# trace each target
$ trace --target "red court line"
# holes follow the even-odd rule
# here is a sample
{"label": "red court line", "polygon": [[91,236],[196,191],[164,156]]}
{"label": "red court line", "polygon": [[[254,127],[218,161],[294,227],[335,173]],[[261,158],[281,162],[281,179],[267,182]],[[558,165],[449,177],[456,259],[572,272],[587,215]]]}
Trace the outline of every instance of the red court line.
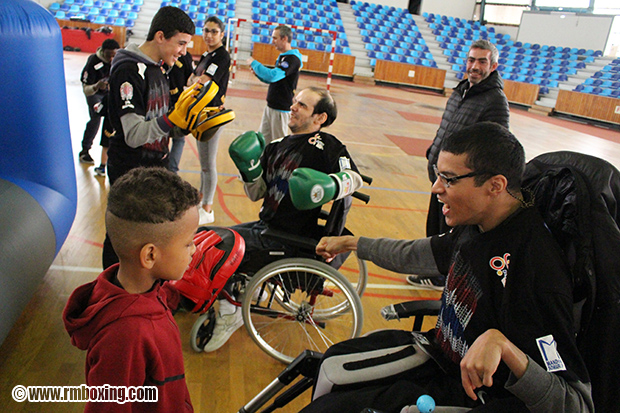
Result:
{"label": "red court line", "polygon": [[395,111],[400,115],[407,120],[410,121],[433,124],[438,125],[440,124],[442,118],[438,116],[420,114],[400,111]]}
{"label": "red court line", "polygon": [[227,184],[236,180],[237,180],[237,177],[231,177],[226,180],[225,181],[226,185]]}
{"label": "red court line", "polygon": [[394,103],[404,104],[407,105],[415,103],[415,101],[406,100],[397,98],[374,94],[360,94],[359,96],[367,98],[386,101]]}
{"label": "red court line", "polygon": [[[368,276],[397,282],[402,283],[404,278],[400,277],[401,278],[395,277],[382,275],[369,272]],[[358,269],[351,268],[349,267],[343,266],[338,269],[348,271],[354,273],[359,273]]]}
{"label": "red court line", "polygon": [[416,175],[408,174],[396,172],[391,172],[392,174],[397,175],[409,177],[417,179],[420,178]]}
{"label": "red court line", "polygon": [[[225,201],[225,195],[222,191],[219,185],[216,188],[218,199],[220,206],[224,211],[236,224],[240,224],[241,222],[228,208]],[[238,195],[233,195],[236,196]]]}
{"label": "red court line", "polygon": [[425,139],[413,138],[404,136],[390,135],[386,134],[385,136],[393,143],[397,146],[408,155],[412,156],[416,156],[425,157],[427,150],[430,145],[432,141]]}
{"label": "red court line", "polygon": [[186,142],[187,144],[189,140],[189,146],[191,149],[196,158],[199,159],[199,155],[197,151],[196,141],[194,140],[188,139],[186,136]]}
{"label": "red court line", "polygon": [[[365,291],[362,298],[368,297],[377,298],[385,298],[394,300],[405,301],[415,301],[436,300],[440,299],[436,296],[431,296],[415,297],[398,295],[378,294]],[[436,293],[440,294],[439,292]]]}
{"label": "red court line", "polygon": [[103,243],[99,242],[95,242],[84,238],[73,235],[69,235],[69,238],[74,239],[83,243],[94,246],[99,248],[103,248]]}
{"label": "red court line", "polygon": [[404,286],[404,278],[402,277],[397,277],[372,273],[368,273],[369,277],[392,281],[399,283],[403,283]]}
{"label": "red court line", "polygon": [[222,193],[223,196],[232,197],[237,197],[246,198],[248,197],[244,194],[236,194],[226,193]]}

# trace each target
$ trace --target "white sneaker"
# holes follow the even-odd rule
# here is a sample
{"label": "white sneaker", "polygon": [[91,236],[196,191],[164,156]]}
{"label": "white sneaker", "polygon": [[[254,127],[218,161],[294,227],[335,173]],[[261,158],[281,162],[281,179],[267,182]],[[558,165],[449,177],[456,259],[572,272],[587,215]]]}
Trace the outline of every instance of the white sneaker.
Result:
{"label": "white sneaker", "polygon": [[412,285],[419,288],[426,289],[432,289],[438,291],[443,291],[445,286],[445,278],[441,276],[433,277],[429,277],[415,274],[407,276],[407,282]]}
{"label": "white sneaker", "polygon": [[212,352],[223,346],[237,329],[243,325],[243,319],[240,308],[236,308],[236,312],[232,314],[222,315],[219,312],[215,322],[216,322],[212,337],[204,348],[204,352]]}
{"label": "white sneaker", "polygon": [[199,207],[199,224],[200,226],[215,222],[214,221],[214,211],[209,212],[205,211],[202,207]]}

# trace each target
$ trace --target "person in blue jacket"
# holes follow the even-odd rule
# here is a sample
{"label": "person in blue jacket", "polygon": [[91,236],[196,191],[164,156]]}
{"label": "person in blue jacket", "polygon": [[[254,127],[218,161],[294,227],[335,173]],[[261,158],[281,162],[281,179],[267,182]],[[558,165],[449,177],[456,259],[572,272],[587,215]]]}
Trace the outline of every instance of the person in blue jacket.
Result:
{"label": "person in blue jacket", "polygon": [[291,43],[292,39],[292,33],[291,28],[285,25],[280,25],[272,31],[272,43],[280,53],[273,69],[267,68],[259,62],[250,57],[247,62],[258,79],[269,85],[267,97],[267,104],[263,113],[260,130],[264,137],[267,144],[273,140],[281,138],[288,135],[288,125],[293,98],[295,95],[300,71],[303,66],[301,53],[296,49],[292,49]]}

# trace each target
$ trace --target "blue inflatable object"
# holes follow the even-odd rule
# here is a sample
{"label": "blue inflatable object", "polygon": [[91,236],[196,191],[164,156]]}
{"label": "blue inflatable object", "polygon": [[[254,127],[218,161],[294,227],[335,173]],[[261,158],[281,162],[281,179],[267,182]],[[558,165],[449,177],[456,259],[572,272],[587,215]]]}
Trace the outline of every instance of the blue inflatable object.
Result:
{"label": "blue inflatable object", "polygon": [[416,403],[416,406],[420,412],[421,413],[430,413],[434,411],[436,406],[434,399],[431,396],[427,395],[423,395],[418,398],[418,399]]}
{"label": "blue inflatable object", "polygon": [[0,94],[5,102],[0,107],[0,283],[0,344],[4,340],[14,322],[30,299],[65,240],[75,217],[77,202],[77,191],[69,125],[65,83],[61,31],[52,14],[40,5],[30,0],[0,0]]}

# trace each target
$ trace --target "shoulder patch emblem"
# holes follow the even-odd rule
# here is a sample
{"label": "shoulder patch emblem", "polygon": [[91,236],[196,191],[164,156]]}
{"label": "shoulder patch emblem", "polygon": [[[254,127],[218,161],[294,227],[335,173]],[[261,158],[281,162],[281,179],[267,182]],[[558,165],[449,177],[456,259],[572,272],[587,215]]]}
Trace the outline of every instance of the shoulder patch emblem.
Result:
{"label": "shoulder patch emblem", "polygon": [[211,64],[210,64],[206,71],[206,73],[210,75],[212,77],[214,76],[219,66],[213,63]]}
{"label": "shoulder patch emblem", "polygon": [[125,82],[121,85],[120,90],[120,96],[122,101],[123,99],[124,103],[122,109],[130,108],[134,108],[134,106],[131,102],[131,101],[133,97],[133,88],[132,84],[128,82]]}

